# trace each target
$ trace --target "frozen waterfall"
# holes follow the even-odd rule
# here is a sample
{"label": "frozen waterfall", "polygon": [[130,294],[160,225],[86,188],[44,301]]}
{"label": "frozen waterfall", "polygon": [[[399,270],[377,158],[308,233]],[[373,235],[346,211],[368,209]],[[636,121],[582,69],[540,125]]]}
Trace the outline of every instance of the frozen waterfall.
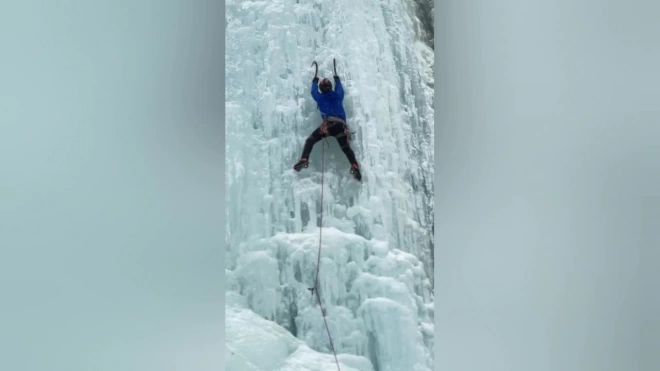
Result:
{"label": "frozen waterfall", "polygon": [[[432,2],[424,0],[340,0],[329,2],[317,0],[226,0],[226,135],[227,235],[226,348],[227,370],[279,370],[283,371],[336,370],[320,308],[308,289],[314,285],[319,244],[319,212],[323,209],[323,242],[319,281],[319,290],[342,371],[433,370],[433,96]],[[310,167],[296,174],[291,168],[300,157],[304,140],[322,121],[309,91],[314,73],[313,60],[319,63],[319,77],[331,78],[333,57],[346,92],[344,102],[350,128],[355,132],[351,144],[362,167],[363,183],[356,182],[349,173],[349,164],[334,138],[317,143],[310,158]],[[324,198],[321,205],[321,155],[325,144]]]}

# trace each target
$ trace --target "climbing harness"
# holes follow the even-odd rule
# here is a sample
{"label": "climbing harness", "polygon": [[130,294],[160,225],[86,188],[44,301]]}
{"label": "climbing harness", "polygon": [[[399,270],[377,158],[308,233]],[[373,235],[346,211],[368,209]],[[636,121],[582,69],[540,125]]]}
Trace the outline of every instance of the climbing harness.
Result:
{"label": "climbing harness", "polygon": [[338,371],[341,371],[332,339],[327,322],[326,317],[326,313],[321,301],[319,292],[318,287],[318,280],[320,268],[320,262],[322,243],[323,210],[324,176],[324,170],[325,162],[324,157],[326,144],[327,146],[326,138],[323,139],[322,154],[322,165],[321,192],[321,206],[320,215],[319,238],[319,248],[318,252],[316,276],[315,280],[314,287],[308,289],[313,293],[311,294],[316,294],[317,299],[323,318],[325,325],[326,330],[328,335],[330,344],[337,366]]}
{"label": "climbing harness", "polygon": [[350,142],[351,138],[351,134],[355,134],[350,129],[345,121],[339,118],[330,116],[323,120],[320,128],[320,132],[324,138],[329,135],[328,128],[328,122],[338,123],[336,122],[342,123],[344,130],[343,134],[339,134],[335,137],[338,138],[345,136],[347,137],[347,142],[351,143]]}
{"label": "climbing harness", "polygon": [[321,126],[320,131],[320,132],[324,137],[328,135],[328,128],[327,130],[328,119],[324,120]]}

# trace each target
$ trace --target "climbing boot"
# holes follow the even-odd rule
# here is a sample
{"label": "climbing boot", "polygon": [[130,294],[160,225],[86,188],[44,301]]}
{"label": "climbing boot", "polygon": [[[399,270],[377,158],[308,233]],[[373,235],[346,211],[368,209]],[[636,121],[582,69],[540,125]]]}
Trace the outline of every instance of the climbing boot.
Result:
{"label": "climbing boot", "polygon": [[294,166],[294,170],[298,172],[303,168],[307,168],[309,163],[308,159],[304,158],[303,158],[295,165]]}
{"label": "climbing boot", "polygon": [[352,164],[350,172],[354,177],[356,180],[361,181],[362,178],[361,173],[359,167],[360,166],[356,163],[357,164]]}

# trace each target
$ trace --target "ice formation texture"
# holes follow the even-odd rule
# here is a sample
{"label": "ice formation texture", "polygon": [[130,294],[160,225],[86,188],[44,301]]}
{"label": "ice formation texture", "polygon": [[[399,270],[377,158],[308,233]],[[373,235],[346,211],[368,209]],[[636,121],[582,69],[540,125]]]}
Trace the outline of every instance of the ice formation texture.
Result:
{"label": "ice formation texture", "polygon": [[[428,28],[431,2],[392,0],[340,0],[329,2],[313,0],[226,1],[226,74],[227,298],[226,325],[228,370],[279,370],[284,371],[337,370],[317,300],[307,289],[314,286],[319,246],[320,209],[323,211],[321,262],[318,287],[342,371],[433,370],[433,72],[433,30]],[[315,60],[319,65],[319,77],[331,77],[333,57],[346,92],[344,101],[349,127],[355,132],[351,144],[362,167],[363,183],[355,182],[349,173],[349,163],[333,138],[318,143],[311,154],[310,167],[297,174],[291,168],[300,157],[305,138],[322,122],[310,92]],[[325,160],[323,201],[321,197],[322,152]]]}

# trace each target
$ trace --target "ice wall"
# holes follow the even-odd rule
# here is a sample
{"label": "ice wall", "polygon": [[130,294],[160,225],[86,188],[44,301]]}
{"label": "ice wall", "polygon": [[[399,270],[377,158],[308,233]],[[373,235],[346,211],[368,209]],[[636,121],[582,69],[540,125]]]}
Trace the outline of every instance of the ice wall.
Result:
{"label": "ice wall", "polygon": [[[276,322],[315,351],[330,352],[329,345],[319,307],[307,288],[313,286],[319,243],[319,211],[323,208],[323,245],[319,287],[335,346],[340,353],[361,356],[370,361],[375,371],[433,369],[433,257],[432,253],[433,195],[433,52],[427,43],[432,36],[418,15],[425,4],[397,0],[333,1],[227,1],[226,60],[227,257],[229,270],[237,283],[234,287],[254,313]],[[313,75],[312,60],[319,63],[319,77],[332,77],[332,58],[338,61],[338,72],[346,89],[345,104],[349,125],[355,132],[352,144],[363,170],[363,183],[356,183],[349,174],[349,164],[333,138],[329,140],[325,149],[324,197],[321,205],[321,158],[324,142],[317,143],[311,156],[311,166],[297,174],[290,169],[300,156],[304,140],[320,123],[320,116],[309,93]]]}

